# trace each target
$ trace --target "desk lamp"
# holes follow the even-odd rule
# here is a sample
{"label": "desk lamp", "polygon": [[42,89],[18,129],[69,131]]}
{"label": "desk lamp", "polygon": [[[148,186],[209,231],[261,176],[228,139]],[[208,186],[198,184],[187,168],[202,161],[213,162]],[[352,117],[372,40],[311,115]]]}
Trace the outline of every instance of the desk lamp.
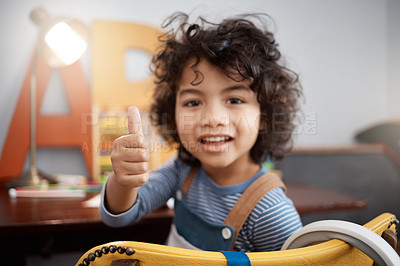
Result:
{"label": "desk lamp", "polygon": [[68,18],[60,17],[51,17],[41,8],[35,8],[30,13],[31,20],[38,26],[39,30],[37,42],[33,57],[32,64],[30,84],[30,167],[28,172],[24,174],[21,178],[12,183],[11,186],[24,186],[46,184],[55,182],[51,178],[38,171],[37,166],[37,153],[36,132],[37,120],[36,113],[37,91],[36,68],[39,54],[41,55],[51,68],[61,68],[73,64],[83,55],[87,48],[88,33],[84,25],[77,21]]}

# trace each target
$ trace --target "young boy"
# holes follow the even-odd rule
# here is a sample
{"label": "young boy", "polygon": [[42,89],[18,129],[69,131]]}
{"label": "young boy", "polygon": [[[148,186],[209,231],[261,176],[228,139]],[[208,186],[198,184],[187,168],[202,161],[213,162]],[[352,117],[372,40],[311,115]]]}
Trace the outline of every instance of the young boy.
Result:
{"label": "young boy", "polygon": [[262,15],[246,15],[227,19],[216,25],[201,19],[199,24],[189,24],[187,15],[181,13],[172,15],[165,27],[179,23],[175,31],[170,31],[161,38],[163,45],[152,61],[156,84],[152,109],[152,118],[162,134],[168,141],[179,144],[178,156],[172,158],[161,168],[149,174],[147,162],[149,155],[142,131],[139,111],[134,107],[129,108],[128,114],[129,134],[115,140],[111,157],[114,172],[109,178],[102,192],[102,204],[100,210],[104,222],[112,226],[123,226],[135,223],[147,213],[164,204],[171,197],[175,197],[175,216],[167,244],[179,247],[207,250],[269,251],[278,250],[287,238],[302,226],[299,216],[290,199],[286,198],[284,185],[274,173],[270,173],[260,164],[267,159],[281,159],[288,149],[293,129],[293,119],[297,109],[297,99],[300,93],[297,75],[281,65],[279,52],[272,33],[262,27],[258,28],[251,20],[264,21]]}

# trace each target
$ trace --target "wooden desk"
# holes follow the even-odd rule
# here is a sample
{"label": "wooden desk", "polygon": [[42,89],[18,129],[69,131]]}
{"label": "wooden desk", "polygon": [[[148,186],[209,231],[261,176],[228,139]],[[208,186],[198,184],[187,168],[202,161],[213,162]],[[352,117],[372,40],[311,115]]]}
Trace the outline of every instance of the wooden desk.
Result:
{"label": "wooden desk", "polygon": [[82,202],[96,195],[89,193],[85,199],[72,199],[10,198],[4,185],[0,188],[0,254],[1,260],[0,265],[5,266],[25,265],[25,259],[27,255],[39,254],[43,257],[50,257],[53,253],[64,252],[85,251],[92,247],[100,244],[118,240],[131,240],[163,244],[167,236],[173,217],[173,210],[166,208],[161,208],[147,215],[139,222],[133,226],[122,228],[110,228],[102,222],[97,208],[86,208],[82,206]]}
{"label": "wooden desk", "polygon": [[[133,226],[122,228],[110,228],[103,224],[97,208],[88,208],[82,207],[82,202],[93,196],[93,194],[88,195],[85,199],[71,199],[9,198],[4,184],[0,189],[0,254],[15,254],[14,258],[20,258],[19,262],[14,261],[9,265],[23,265],[23,259],[24,255],[39,253],[46,257],[53,252],[74,251],[85,251],[94,246],[104,243],[119,240],[131,240],[155,243],[164,243],[168,233],[173,217],[173,211],[167,207],[159,209],[145,216],[140,222]],[[293,201],[300,215],[321,212],[356,209],[366,207],[367,201],[344,194],[318,188],[318,187],[287,182],[288,195]]]}
{"label": "wooden desk", "polygon": [[357,209],[365,208],[367,205],[367,200],[355,197],[351,195],[346,194],[337,192],[332,190],[323,189],[316,186],[303,184],[290,181],[285,181],[287,187],[287,191],[288,197],[291,198],[296,208],[300,215],[304,215],[309,214],[326,212],[333,211],[339,211]]}

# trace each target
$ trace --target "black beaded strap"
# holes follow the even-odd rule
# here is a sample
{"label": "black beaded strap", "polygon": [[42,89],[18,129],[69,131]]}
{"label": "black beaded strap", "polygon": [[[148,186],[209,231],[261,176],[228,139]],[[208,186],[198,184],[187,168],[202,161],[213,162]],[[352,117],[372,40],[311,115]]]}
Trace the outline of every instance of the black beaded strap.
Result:
{"label": "black beaded strap", "polygon": [[83,260],[81,264],[78,265],[81,266],[85,266],[90,265],[90,262],[94,261],[96,258],[101,257],[102,257],[103,253],[105,255],[109,253],[113,253],[117,252],[121,254],[123,254],[125,253],[130,256],[131,254],[132,256],[135,252],[133,248],[131,247],[127,247],[111,245],[109,246],[104,246],[100,249],[97,250],[93,253],[88,254],[88,257],[84,259]]}
{"label": "black beaded strap", "polygon": [[398,239],[400,238],[400,221],[398,219],[394,218],[390,223],[388,227],[388,230],[394,223],[395,225],[395,231],[397,232],[395,232]]}

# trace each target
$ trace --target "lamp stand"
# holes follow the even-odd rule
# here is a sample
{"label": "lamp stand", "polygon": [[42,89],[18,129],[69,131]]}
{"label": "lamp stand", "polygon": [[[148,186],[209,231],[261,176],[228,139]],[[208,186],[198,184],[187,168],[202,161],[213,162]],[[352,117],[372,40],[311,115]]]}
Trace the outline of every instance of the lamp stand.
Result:
{"label": "lamp stand", "polygon": [[31,72],[30,87],[30,166],[29,171],[19,178],[9,183],[7,187],[33,186],[43,185],[56,183],[53,178],[45,174],[40,172],[37,168],[37,145],[36,141],[37,125],[37,90],[36,67],[38,62],[39,46],[35,50],[32,62]]}

